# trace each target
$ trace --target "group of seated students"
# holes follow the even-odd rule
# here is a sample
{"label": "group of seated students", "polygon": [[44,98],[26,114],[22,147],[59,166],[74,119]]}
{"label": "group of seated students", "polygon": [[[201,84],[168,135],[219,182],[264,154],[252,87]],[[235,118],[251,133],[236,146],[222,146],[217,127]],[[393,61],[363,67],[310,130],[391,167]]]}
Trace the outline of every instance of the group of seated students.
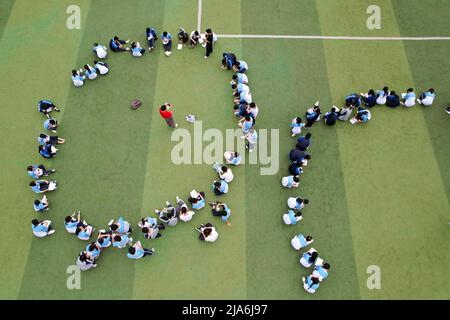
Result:
{"label": "group of seated students", "polygon": [[[74,86],[79,87],[84,86],[84,81],[87,77],[90,80],[95,80],[99,74],[101,75],[105,75],[109,72],[110,68],[108,64],[102,61],[94,60],[93,67],[86,63],[83,67],[78,70],[72,70],[72,79]],[[99,59],[105,59],[107,56],[107,48],[104,46],[94,42],[93,51]]]}
{"label": "group of seated students", "polygon": [[[28,176],[33,179],[29,184],[31,190],[38,194],[43,194],[43,198],[34,200],[33,207],[36,212],[43,212],[49,210],[49,201],[45,194],[47,192],[53,191],[57,189],[57,184],[55,180],[42,179],[57,171],[54,169],[46,169],[44,165],[40,164],[41,165],[28,165],[27,170]],[[39,146],[38,147],[38,151],[41,156],[47,159],[54,158],[58,150],[54,145],[65,143],[65,139],[58,136],[51,136],[42,132],[37,138]],[[60,109],[50,100],[40,100],[38,103],[38,111],[46,116],[46,118],[43,128],[55,134],[58,126],[58,121],[50,116],[52,111],[60,112]],[[52,229],[50,220],[44,220],[32,219],[32,229],[34,234],[38,237],[42,237],[54,233],[54,230]]]}

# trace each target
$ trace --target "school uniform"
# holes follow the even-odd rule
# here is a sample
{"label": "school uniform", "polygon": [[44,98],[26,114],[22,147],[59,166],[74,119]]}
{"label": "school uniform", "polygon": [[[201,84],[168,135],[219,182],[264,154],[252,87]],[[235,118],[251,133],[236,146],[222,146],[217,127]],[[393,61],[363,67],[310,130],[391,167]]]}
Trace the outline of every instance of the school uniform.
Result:
{"label": "school uniform", "polygon": [[134,57],[142,57],[143,53],[144,55],[145,50],[143,48],[139,47],[135,46],[137,47],[131,48],[131,52]]}
{"label": "school uniform", "polygon": [[349,107],[345,107],[343,108],[337,112],[338,116],[338,120],[342,121],[346,121],[350,118],[353,109]]}
{"label": "school uniform", "polygon": [[38,111],[42,113],[48,113],[52,111],[55,106],[51,100],[40,100],[38,103]]}
{"label": "school uniform", "polygon": [[330,112],[332,111],[328,112],[327,112],[324,117],[325,124],[331,126],[335,125],[336,121],[338,117],[338,114],[335,112]]}
{"label": "school uniform", "polygon": [[367,96],[363,97],[362,96],[363,103],[364,101],[365,106],[370,108],[376,105],[377,103],[377,97],[376,95],[368,94]]}
{"label": "school uniform", "polygon": [[107,56],[107,48],[101,45],[96,45],[98,46],[94,46],[93,51],[96,54],[99,59],[105,59]]}
{"label": "school uniform", "polygon": [[318,278],[320,282],[321,281],[322,281],[328,277],[328,271],[322,266],[315,266],[313,273],[313,276]]}
{"label": "school uniform", "polygon": [[315,261],[316,260],[312,261],[311,260],[312,253],[308,252],[304,252],[300,259],[300,263],[303,267],[307,268],[311,267],[314,263]]}
{"label": "school uniform", "polygon": [[427,91],[427,92],[422,93],[419,98],[419,103],[425,106],[431,106],[433,103],[435,98],[435,94],[430,92],[431,91]]}
{"label": "school uniform", "polygon": [[46,172],[44,167],[42,166],[34,166],[36,165],[32,166],[32,170],[27,172],[30,177],[34,179],[38,179],[48,172]]}
{"label": "school uniform", "polygon": [[101,253],[101,249],[98,249],[96,246],[91,252],[90,248],[90,244],[89,243],[86,247],[86,252],[90,254],[92,257],[92,258],[96,259],[100,254]]}
{"label": "school uniform", "polygon": [[85,76],[81,75],[75,75],[77,76],[72,76],[72,79],[74,86],[79,87],[83,86],[84,84]]}
{"label": "school uniform", "polygon": [[88,79],[93,80],[97,78],[97,73],[95,69],[91,68],[89,70],[85,70],[85,73]]}
{"label": "school uniform", "polygon": [[287,176],[282,178],[282,186],[288,188],[298,187],[299,183],[294,181],[294,175],[290,175],[292,176]]}
{"label": "school uniform", "polygon": [[291,128],[292,135],[297,135],[301,133],[301,129],[305,127],[305,124],[303,123],[298,123],[296,118],[294,118],[291,123],[291,125],[290,125],[292,129]]}
{"label": "school uniform", "polygon": [[297,140],[296,148],[297,148],[302,151],[306,151],[308,148],[311,142],[310,143],[310,139],[308,139],[303,136]]}
{"label": "school uniform", "polygon": [[135,248],[135,252],[136,253],[132,254],[128,252],[127,255],[127,257],[131,259],[139,259],[145,256],[145,252],[144,249],[139,248]]}
{"label": "school uniform", "polygon": [[379,105],[384,105],[386,102],[386,98],[387,100],[388,93],[382,90],[377,90],[376,93],[376,103]]}
{"label": "school uniform", "polygon": [[126,49],[120,46],[126,43],[126,41],[122,40],[114,40],[114,36],[113,38],[111,38],[109,45],[110,45],[110,49],[114,52],[117,52],[126,51]]}
{"label": "school uniform", "polygon": [[303,169],[302,168],[297,166],[295,162],[291,163],[288,169],[289,173],[293,176],[298,176],[302,174],[303,173]]}
{"label": "school uniform", "polygon": [[345,102],[347,107],[348,106],[353,105],[355,107],[359,107],[361,104],[361,100],[358,94],[354,93],[346,97]]}
{"label": "school uniform", "polygon": [[225,152],[225,154],[224,155],[227,160],[227,163],[234,165],[238,165],[240,164],[242,159],[240,153],[236,158],[235,156],[230,154],[230,153]]}
{"label": "school uniform", "polygon": [[309,109],[308,109],[305,115],[307,120],[305,127],[308,128],[310,128],[314,123],[315,122],[320,120],[320,112],[314,109],[315,108],[311,108]]}
{"label": "school uniform", "polygon": [[172,49],[172,40],[170,32],[169,34],[168,32],[166,37],[165,38],[162,34],[161,37],[161,38],[163,45],[163,47],[166,52],[170,52]]}
{"label": "school uniform", "polygon": [[414,92],[407,92],[407,93],[403,95],[404,105],[406,107],[413,107],[415,104],[416,100],[416,96]]}
{"label": "school uniform", "polygon": [[296,216],[294,211],[293,210],[289,210],[288,213],[283,214],[283,222],[287,225],[294,225],[298,222],[302,220],[302,216]]}
{"label": "school uniform", "polygon": [[248,134],[246,135],[247,143],[248,141],[247,147],[250,152],[254,150],[256,147],[257,143],[258,135],[256,130],[254,130],[252,134]]}
{"label": "school uniform", "polygon": [[86,241],[90,239],[91,234],[93,230],[93,227],[91,226],[87,226],[86,228],[78,233],[77,236],[80,240]]}
{"label": "school uniform", "polygon": [[216,227],[211,227],[212,230],[210,234],[205,238],[204,237],[204,241],[209,242],[215,242],[217,239],[219,235],[215,228]]}
{"label": "school uniform", "polygon": [[299,163],[305,158],[306,154],[305,152],[300,150],[297,148],[293,149],[292,149],[289,154],[289,160],[292,162],[297,162]]}
{"label": "school uniform", "polygon": [[42,238],[48,235],[49,230],[50,232],[50,227],[45,226],[43,222],[41,222],[36,226],[32,224],[32,231],[35,236],[39,238]]}
{"label": "school uniform", "polygon": [[119,248],[120,249],[125,248],[130,241],[130,238],[126,235],[121,235],[121,241],[118,242],[116,241],[113,242],[113,247]]}
{"label": "school uniform", "polygon": [[214,191],[217,196],[222,195],[228,193],[229,188],[228,183],[223,180],[220,180],[220,186],[218,188],[213,184],[212,186]]}
{"label": "school uniform", "polygon": [[108,64],[101,62],[97,62],[94,67],[100,74],[100,75],[104,75],[108,73],[109,72],[109,68]]}
{"label": "school uniform", "polygon": [[232,53],[223,53],[223,57],[225,58],[226,64],[227,69],[232,69],[233,66],[237,60],[236,61],[236,56]]}
{"label": "school uniform", "polygon": [[236,79],[238,84],[248,84],[248,78],[246,74],[242,73],[236,73],[237,77],[237,79]]}
{"label": "school uniform", "polygon": [[56,128],[50,123],[50,120],[52,119],[49,119],[45,120],[43,125],[45,130],[54,131],[55,131]]}
{"label": "school uniform", "polygon": [[40,212],[45,210],[47,209],[47,205],[44,203],[40,201],[39,204],[36,205],[35,202],[33,205],[34,209],[36,212]]}
{"label": "school uniform", "polygon": [[76,232],[76,230],[80,222],[74,218],[72,218],[70,222],[68,222],[64,221],[65,229],[66,227],[67,232],[71,234],[75,234]]}
{"label": "school uniform", "polygon": [[311,275],[302,279],[304,279],[304,289],[309,293],[314,294],[319,287],[319,283],[315,284],[314,284],[312,280]]}
{"label": "school uniform", "polygon": [[308,243],[308,242],[303,234],[298,234],[291,239],[291,243],[292,247],[296,250],[299,250],[308,246],[311,243]]}
{"label": "school uniform", "polygon": [[102,238],[102,242],[101,244],[98,240],[100,239],[97,239],[97,242],[96,243],[102,247],[100,248],[106,248],[111,246],[112,242],[111,235],[106,236],[108,237],[102,237],[101,240]]}
{"label": "school uniform", "polygon": [[242,83],[238,83],[236,88],[238,93],[240,94],[242,93],[246,93],[250,91],[249,85],[248,87],[247,85]]}
{"label": "school uniform", "polygon": [[394,95],[390,94],[386,97],[386,101],[385,105],[389,107],[394,108],[400,106],[400,99],[398,95],[396,94]]}
{"label": "school uniform", "polygon": [[246,62],[242,60],[237,61],[240,63],[240,69],[239,67],[238,73],[244,73],[248,70],[248,66]]}
{"label": "school uniform", "polygon": [[148,43],[149,50],[153,49],[156,41],[158,37],[157,36],[157,31],[153,28],[148,29],[150,30],[146,30],[146,35]]}

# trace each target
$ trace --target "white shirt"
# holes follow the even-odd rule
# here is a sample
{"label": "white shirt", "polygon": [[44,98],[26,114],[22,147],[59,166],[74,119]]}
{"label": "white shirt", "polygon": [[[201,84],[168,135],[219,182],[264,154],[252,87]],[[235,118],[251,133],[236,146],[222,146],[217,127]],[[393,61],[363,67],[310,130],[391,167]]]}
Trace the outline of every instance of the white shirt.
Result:
{"label": "white shirt", "polygon": [[180,213],[179,218],[181,221],[186,222],[191,221],[194,214],[194,212],[192,211],[187,211],[187,212],[183,214],[184,213]]}
{"label": "white shirt", "polygon": [[106,58],[107,54],[106,47],[101,46],[97,46],[95,49],[96,53],[98,57],[98,58],[102,59]]}
{"label": "white shirt", "polygon": [[231,169],[227,168],[227,172],[226,172],[222,174],[220,174],[220,178],[224,180],[228,183],[232,181],[234,177],[233,173],[232,173]]}
{"label": "white shirt", "polygon": [[76,87],[80,87],[84,85],[84,81],[78,79],[74,79],[73,82],[73,83]]}
{"label": "white shirt", "polygon": [[425,97],[422,101],[422,104],[428,106],[432,105],[434,100],[434,98],[430,96]]}
{"label": "white shirt", "polygon": [[99,71],[101,75],[107,74],[109,71],[110,70],[106,67],[102,65],[98,64],[97,63],[96,67]]}
{"label": "white shirt", "polygon": [[214,227],[212,227],[212,230],[210,234],[205,239],[206,242],[215,242],[217,240],[218,236],[219,235]]}

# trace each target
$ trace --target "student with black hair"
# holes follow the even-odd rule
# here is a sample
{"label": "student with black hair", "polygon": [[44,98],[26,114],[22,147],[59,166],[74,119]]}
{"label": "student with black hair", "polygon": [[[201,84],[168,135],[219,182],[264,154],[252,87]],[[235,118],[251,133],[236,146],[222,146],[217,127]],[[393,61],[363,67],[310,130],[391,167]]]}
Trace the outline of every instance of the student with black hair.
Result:
{"label": "student with black hair", "polygon": [[167,57],[171,55],[172,53],[172,41],[171,34],[166,31],[164,31],[161,36],[161,38],[163,45],[164,50]]}
{"label": "student with black hair", "polygon": [[400,98],[396,93],[395,91],[391,91],[387,97],[386,96],[386,101],[385,105],[391,108],[395,108],[399,106],[400,106]]}
{"label": "student with black hair", "polygon": [[236,166],[240,164],[242,159],[241,155],[237,152],[233,151],[227,151],[224,153],[224,157],[227,164],[231,164]]}
{"label": "student with black hair", "polygon": [[226,165],[218,164],[216,161],[213,165],[213,169],[217,172],[220,178],[220,179],[224,180],[228,183],[229,183],[233,180],[234,176],[231,169],[225,166]]}
{"label": "student with black hair", "polygon": [[338,115],[338,120],[343,121],[347,121],[350,117],[353,111],[354,107],[352,106],[345,106],[339,110],[339,108],[335,106],[332,107],[335,108],[336,112]]}
{"label": "student with black hair", "polygon": [[236,63],[237,59],[236,60],[236,55],[232,53],[223,53],[222,65],[222,69],[226,69],[228,70],[232,69],[234,64]]}
{"label": "student with black hair", "polygon": [[205,32],[206,52],[205,57],[203,58],[208,58],[213,51],[213,43],[214,39],[212,30],[209,27]]}
{"label": "student with black hair", "polygon": [[41,212],[50,210],[49,209],[49,205],[48,200],[45,195],[44,195],[42,199],[40,200],[37,199],[35,200],[34,201],[33,207],[36,212]]}
{"label": "student with black hair", "polygon": [[83,86],[84,85],[84,81],[86,77],[83,74],[83,73],[82,69],[78,70],[74,70],[76,69],[72,70],[72,79],[74,86],[79,87]]}
{"label": "student with black hair", "polygon": [[53,144],[47,143],[46,144],[38,146],[38,150],[39,154],[45,158],[52,158],[56,157],[56,155],[57,151],[59,150],[52,145]]}
{"label": "student with black hair", "polygon": [[361,104],[361,99],[359,95],[355,93],[352,94],[346,97],[345,101],[345,105],[348,107],[352,108],[352,109],[356,107],[356,108],[360,106]]}
{"label": "student with black hair", "polygon": [[316,261],[318,257],[318,254],[316,250],[314,249],[312,249],[304,253],[300,259],[300,264],[306,268],[308,268],[312,266]]}
{"label": "student with black hair", "polygon": [[58,136],[50,136],[46,134],[42,133],[41,133],[37,139],[39,144],[41,145],[52,144],[64,144],[66,140]]}
{"label": "student with black hair", "polygon": [[161,221],[165,223],[169,226],[175,226],[178,222],[178,218],[176,212],[176,208],[171,205],[167,200],[166,202],[167,206],[160,210],[155,209],[155,212],[158,216]]}
{"label": "student with black hair", "polygon": [[142,242],[138,241],[133,245],[128,248],[128,250],[127,257],[131,259],[139,259],[144,257],[153,255],[155,251],[155,249],[153,248],[149,249],[143,248],[141,243]]}
{"label": "student with black hair", "polygon": [[220,196],[224,194],[228,193],[229,187],[227,182],[223,180],[218,180],[220,181],[215,180],[212,185],[212,189],[214,192],[216,196]]}
{"label": "student with black hair", "polygon": [[83,251],[79,253],[76,264],[82,272],[90,269],[93,268],[97,267],[97,264],[95,263],[95,259],[90,256],[90,254],[85,251]]}
{"label": "student with black hair", "polygon": [[111,50],[114,52],[117,52],[130,51],[130,48],[124,46],[124,44],[127,44],[131,41],[129,40],[120,40],[118,36],[114,36],[110,41],[109,45]]}
{"label": "student with black hair", "polygon": [[200,232],[199,239],[199,240],[207,242],[215,242],[217,239],[219,235],[215,228],[211,223],[204,224],[206,225],[201,224],[200,226],[195,229],[199,232]]}
{"label": "student with black hair", "polygon": [[297,141],[296,148],[297,148],[302,151],[306,151],[309,147],[311,143],[311,138],[312,134],[308,132],[305,136],[301,136]]}
{"label": "student with black hair", "polygon": [[50,118],[50,112],[55,111],[60,112],[60,109],[50,100],[40,100],[38,103],[38,110],[39,112],[44,114],[49,120]]}
{"label": "student with black hair", "polygon": [[108,223],[108,225],[111,231],[116,233],[123,234],[128,234],[132,232],[131,224],[122,217],[120,217],[116,220],[110,220]]}
{"label": "student with black hair", "polygon": [[30,182],[29,185],[34,192],[37,193],[44,193],[50,191],[56,190],[57,188],[57,186],[56,181],[46,180],[34,180]]}
{"label": "student with black hair", "polygon": [[329,126],[334,126],[338,117],[337,109],[334,107],[332,107],[330,111],[325,114],[324,119],[325,124]]}
{"label": "student with black hair", "polygon": [[205,193],[203,192],[197,192],[195,189],[190,192],[190,196],[188,199],[188,201],[191,205],[194,210],[198,210],[202,209],[205,205],[206,204],[205,197]]}
{"label": "student with black hair", "polygon": [[75,234],[78,226],[82,226],[84,223],[81,219],[80,211],[76,211],[78,212],[73,212],[72,215],[68,216],[65,217],[64,224],[66,229],[68,233],[73,234]]}
{"label": "student with black hair", "polygon": [[173,104],[171,104],[167,102],[164,102],[166,103],[160,106],[159,112],[161,116],[166,122],[169,127],[175,129],[178,125],[179,124],[175,123],[173,116]]}
{"label": "student with black hair", "polygon": [[132,56],[137,57],[142,57],[145,52],[145,49],[142,48],[139,42],[132,42],[131,45],[131,52]]}
{"label": "student with black hair", "polygon": [[145,217],[147,218],[142,218],[138,223],[139,228],[140,228],[143,233],[145,238],[148,239],[155,239],[161,237],[161,233],[158,231],[162,230],[166,229],[165,228],[164,224],[158,224],[157,219],[156,219],[152,217]]}
{"label": "student with black hair", "polygon": [[416,95],[413,88],[408,88],[406,93],[403,93],[401,94],[402,98],[400,104],[403,106],[408,107],[412,107],[415,105],[416,101]]}
{"label": "student with black hair", "polygon": [[85,241],[89,240],[92,233],[95,229],[92,225],[87,224],[86,221],[83,220],[77,225],[75,233],[79,239]]}
{"label": "student with black hair", "polygon": [[100,59],[105,59],[107,56],[107,48],[105,46],[101,45],[97,44],[99,43],[94,43],[93,50],[93,51],[97,56]]}
{"label": "student with black hair", "polygon": [[418,103],[424,106],[430,106],[433,104],[435,97],[435,90],[432,88],[431,87],[428,91],[421,93],[421,94],[417,100]]}
{"label": "student with black hair", "polygon": [[27,171],[28,175],[34,179],[38,179],[43,176],[48,176],[48,175],[53,173],[57,171],[54,169],[47,170],[44,165],[40,164],[42,165],[31,165],[27,167]]}
{"label": "student with black hair", "polygon": [[299,150],[301,149],[295,148],[291,150],[289,154],[289,160],[292,162],[294,162],[303,163],[304,158],[305,159],[307,160],[311,159],[311,156],[304,151]]}
{"label": "student with black hair", "polygon": [[99,257],[102,250],[102,248],[100,244],[96,241],[87,245],[85,250],[93,259],[97,259]]}
{"label": "student with black hair", "polygon": [[300,179],[298,175],[290,175],[292,176],[287,176],[282,178],[282,186],[288,188],[297,188],[299,185]]}
{"label": "student with black hair", "polygon": [[133,240],[132,238],[125,234],[122,235],[114,233],[112,235],[112,243],[113,247],[115,247],[121,249],[125,248],[126,246],[131,244]]}
{"label": "student with black hair", "polygon": [[303,172],[302,163],[300,162],[293,162],[289,165],[288,170],[290,175],[291,174],[293,176],[298,176],[302,174]]}
{"label": "student with black hair", "polygon": [[314,294],[319,287],[320,283],[319,279],[311,275],[307,276],[309,277],[302,277],[303,286],[306,292],[307,291],[309,293]]}
{"label": "student with black hair", "polygon": [[112,232],[110,231],[103,230],[99,230],[96,243],[103,249],[111,246],[112,244]]}
{"label": "student with black hair", "polygon": [[56,131],[58,127],[58,122],[57,120],[53,118],[50,118],[46,120],[43,125],[45,130],[52,131],[50,132],[56,133]]}
{"label": "student with black hair", "polygon": [[330,267],[329,263],[322,263],[324,264],[315,266],[313,273],[313,276],[319,279],[320,282],[327,278],[329,274],[329,271]]}
{"label": "student with black hair", "polygon": [[313,236],[307,235],[309,236],[305,236],[302,234],[297,234],[299,235],[295,235],[291,240],[291,244],[292,246],[295,250],[299,250],[306,247],[314,241],[312,237]]}
{"label": "student with black hair", "polygon": [[238,60],[240,61],[236,61],[233,66],[233,71],[237,73],[246,73],[246,72],[248,69],[248,64],[243,60]]}
{"label": "student with black hair", "polygon": [[320,120],[321,112],[319,104],[319,101],[317,101],[313,107],[307,110],[306,114],[305,114],[307,121],[305,125],[305,129],[310,129],[314,123],[315,122]]}
{"label": "student with black hair", "polygon": [[366,107],[370,108],[374,107],[377,103],[377,95],[376,95],[374,90],[372,89],[370,89],[367,94],[361,93],[361,96],[362,100]]}
{"label": "student with black hair", "polygon": [[33,219],[32,222],[32,229],[33,235],[39,238],[42,238],[52,234],[56,231],[52,228],[50,220],[43,220]]}
{"label": "student with black hair", "polygon": [[246,74],[244,73],[235,73],[232,77],[232,81],[229,83],[232,85],[237,84],[235,85],[243,84],[247,85],[248,83],[248,78]]}
{"label": "student with black hair", "polygon": [[184,28],[180,27],[177,36],[179,43],[182,44],[183,48],[185,46],[189,39],[189,35],[187,33]]}
{"label": "student with black hair", "polygon": [[99,74],[102,75],[106,75],[109,71],[110,69],[108,64],[103,62],[100,62],[96,60],[94,60],[94,67]]}
{"label": "student with black hair", "polygon": [[91,80],[93,80],[97,78],[97,70],[93,68],[88,64],[86,64],[85,66],[84,64],[85,73],[86,77]]}
{"label": "student with black hair", "polygon": [[198,44],[201,37],[198,31],[196,30],[195,30],[191,32],[189,40],[190,44],[189,45],[190,48],[193,48]]}
{"label": "student with black hair", "polygon": [[294,225],[301,221],[303,219],[302,214],[302,212],[300,211],[295,212],[294,210],[288,210],[288,212],[284,214],[283,214],[282,218],[284,223],[287,225]]}
{"label": "student with black hair", "polygon": [[231,210],[227,205],[226,203],[219,202],[216,202],[208,204],[211,206],[211,212],[213,216],[220,217],[224,223],[225,222],[228,226],[231,226],[231,223],[229,222],[229,218],[231,214]]}
{"label": "student with black hair", "polygon": [[156,29],[155,29],[151,27],[147,27],[145,32],[148,43],[148,50],[151,51],[154,49],[155,43],[155,42],[158,38]]}
{"label": "student with black hair", "polygon": [[308,203],[309,205],[309,201],[308,199],[304,199],[300,197],[294,198],[296,197],[289,197],[287,201],[288,207],[291,209],[297,210],[299,211],[303,209]]}

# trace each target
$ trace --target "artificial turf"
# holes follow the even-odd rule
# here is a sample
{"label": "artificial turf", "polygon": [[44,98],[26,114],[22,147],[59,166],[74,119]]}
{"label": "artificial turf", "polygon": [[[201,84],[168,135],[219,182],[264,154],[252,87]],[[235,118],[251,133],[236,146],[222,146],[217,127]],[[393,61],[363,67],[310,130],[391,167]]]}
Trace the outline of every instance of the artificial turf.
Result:
{"label": "artificial turf", "polygon": [[[212,57],[205,61],[202,49],[176,51],[166,59],[158,41],[157,50],[137,60],[126,53],[108,55],[111,73],[79,88],[72,87],[69,70],[93,62],[92,43],[105,43],[115,34],[144,42],[144,29],[150,25],[176,35],[179,25],[190,31],[196,26],[197,0],[144,1],[34,1],[19,0],[0,2],[0,75],[3,80],[0,91],[5,106],[0,110],[4,139],[1,176],[4,230],[0,234],[0,257],[5,271],[0,276],[0,297],[10,299],[77,299],[81,298],[130,299],[294,299],[449,298],[450,283],[445,274],[450,258],[445,242],[448,235],[450,176],[449,119],[442,109],[450,101],[448,52],[450,42],[365,42],[306,40],[219,39]],[[279,129],[280,171],[274,176],[262,176],[258,165],[244,165],[234,168],[235,177],[228,195],[223,198],[232,208],[232,227],[227,227],[205,210],[196,213],[194,221],[163,232],[162,238],[144,244],[156,248],[156,256],[138,262],[126,258],[123,251],[107,248],[95,269],[82,273],[81,290],[68,290],[66,268],[73,263],[85,244],[64,231],[63,217],[79,208],[88,222],[102,228],[112,218],[122,215],[134,223],[176,196],[186,197],[191,188],[207,191],[207,201],[215,199],[208,188],[215,175],[210,165],[174,165],[171,161],[171,133],[156,110],[165,100],[175,104],[175,117],[180,126],[193,132],[193,127],[182,119],[188,114],[195,114],[206,128],[235,128],[229,84],[231,74],[218,68],[223,51],[232,51],[249,63],[250,86],[260,110],[256,128]],[[210,27],[218,34],[286,34],[392,36],[424,36],[447,35],[449,13],[447,1],[378,1],[382,11],[382,30],[371,31],[366,28],[366,9],[371,1],[359,0],[275,1],[257,0],[229,1],[234,13],[226,16],[220,0],[203,1],[203,28]],[[317,123],[313,128],[312,160],[304,172],[299,190],[282,190],[280,179],[287,174],[287,152],[295,145],[287,124],[318,99],[325,110],[333,104],[341,105],[345,95],[386,85],[400,92],[411,86],[417,91],[435,87],[437,94],[436,105],[427,109],[417,106],[410,110],[374,107],[372,120],[364,127],[340,123],[331,129]],[[58,232],[47,239],[33,239],[29,225],[34,213],[25,167],[38,161],[36,137],[42,130],[43,117],[36,112],[38,99],[52,98],[64,111],[55,115],[62,124],[58,134],[67,139],[56,159],[43,162],[57,169],[58,191],[49,195],[51,210],[41,216],[52,220]],[[290,247],[289,240],[299,232],[315,237],[314,247],[331,265],[330,275],[313,297],[306,294],[300,286],[300,277],[308,273],[298,265],[299,254]],[[300,226],[283,226],[281,219],[289,196],[301,195],[311,200]],[[200,243],[192,225],[211,221],[219,228],[220,240],[212,245]],[[82,30],[66,30],[66,7],[72,4],[81,6]],[[367,290],[368,265],[379,265],[382,273],[382,290]],[[145,102],[139,111],[131,111],[128,106],[133,97]]]}

